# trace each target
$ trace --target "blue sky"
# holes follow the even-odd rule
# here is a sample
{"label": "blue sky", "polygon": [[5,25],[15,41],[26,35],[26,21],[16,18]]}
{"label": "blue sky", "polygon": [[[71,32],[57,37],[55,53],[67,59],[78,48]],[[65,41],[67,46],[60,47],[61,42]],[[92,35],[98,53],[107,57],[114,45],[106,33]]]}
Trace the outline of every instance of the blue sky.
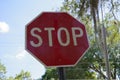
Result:
{"label": "blue sky", "polygon": [[1,63],[5,65],[7,72],[6,76],[15,76],[15,74],[19,73],[22,69],[26,71],[30,71],[32,76],[32,78],[38,78],[42,75],[44,74],[45,70],[44,66],[39,62],[32,56],[27,52],[26,52],[24,48],[25,48],[25,25],[31,21],[33,19],[39,14],[42,12],[47,11],[55,11],[59,9],[59,8],[62,4],[63,0],[0,0],[0,59]]}

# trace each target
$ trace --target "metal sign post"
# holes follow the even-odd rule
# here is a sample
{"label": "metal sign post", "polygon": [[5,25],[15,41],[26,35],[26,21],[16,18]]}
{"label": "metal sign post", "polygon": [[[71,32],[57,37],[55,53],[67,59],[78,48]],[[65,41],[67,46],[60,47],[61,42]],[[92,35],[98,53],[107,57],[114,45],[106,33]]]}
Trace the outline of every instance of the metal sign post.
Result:
{"label": "metal sign post", "polygon": [[63,67],[58,67],[59,80],[67,80],[65,79],[65,75],[64,68]]}

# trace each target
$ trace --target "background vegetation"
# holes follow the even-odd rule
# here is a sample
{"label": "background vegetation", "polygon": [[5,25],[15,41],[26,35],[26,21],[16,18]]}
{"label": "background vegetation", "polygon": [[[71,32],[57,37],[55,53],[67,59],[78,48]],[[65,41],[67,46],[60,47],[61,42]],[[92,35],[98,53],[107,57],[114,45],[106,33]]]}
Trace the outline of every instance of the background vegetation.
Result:
{"label": "background vegetation", "polygon": [[5,74],[7,73],[6,68],[0,61],[0,80],[32,80],[30,72],[22,70],[21,71],[20,73],[16,74],[16,76],[15,77],[9,76],[11,77],[7,77]]}

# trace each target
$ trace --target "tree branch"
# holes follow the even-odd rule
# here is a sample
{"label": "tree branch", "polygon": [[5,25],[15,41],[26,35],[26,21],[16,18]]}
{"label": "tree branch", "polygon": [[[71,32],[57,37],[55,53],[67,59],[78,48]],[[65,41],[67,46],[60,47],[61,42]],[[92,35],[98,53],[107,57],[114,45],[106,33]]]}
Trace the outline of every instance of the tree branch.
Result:
{"label": "tree branch", "polygon": [[101,70],[98,69],[93,65],[89,67],[91,68],[91,69],[103,76],[104,79],[107,79],[107,77],[103,74]]}

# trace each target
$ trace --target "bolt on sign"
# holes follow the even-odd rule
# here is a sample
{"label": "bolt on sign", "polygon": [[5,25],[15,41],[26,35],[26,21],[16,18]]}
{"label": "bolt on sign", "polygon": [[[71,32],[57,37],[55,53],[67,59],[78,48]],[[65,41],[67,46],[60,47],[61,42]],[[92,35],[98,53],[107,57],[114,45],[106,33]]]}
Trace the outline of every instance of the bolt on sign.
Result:
{"label": "bolt on sign", "polygon": [[26,38],[26,47],[25,47],[28,52],[29,52],[42,63],[46,66],[49,67],[53,66],[55,67],[72,66],[76,65],[76,64],[82,57],[85,53],[86,51],[89,47],[89,42],[88,42],[86,30],[84,25],[77,20],[73,17],[67,13],[63,12],[44,12],[39,15],[32,21],[26,25],[26,32],[25,30]]}

